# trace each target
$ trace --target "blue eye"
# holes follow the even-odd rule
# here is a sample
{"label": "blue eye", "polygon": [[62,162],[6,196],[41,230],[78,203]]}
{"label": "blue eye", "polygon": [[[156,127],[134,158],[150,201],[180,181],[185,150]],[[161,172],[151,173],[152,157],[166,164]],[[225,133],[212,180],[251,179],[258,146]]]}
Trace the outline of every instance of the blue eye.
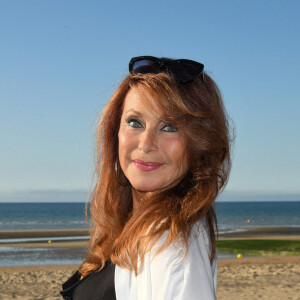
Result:
{"label": "blue eye", "polygon": [[166,125],[160,130],[168,132],[176,132],[179,130],[174,127],[170,125]]}
{"label": "blue eye", "polygon": [[142,126],[140,122],[136,119],[134,118],[130,118],[129,120],[128,118],[127,124],[132,127],[135,128],[141,128]]}

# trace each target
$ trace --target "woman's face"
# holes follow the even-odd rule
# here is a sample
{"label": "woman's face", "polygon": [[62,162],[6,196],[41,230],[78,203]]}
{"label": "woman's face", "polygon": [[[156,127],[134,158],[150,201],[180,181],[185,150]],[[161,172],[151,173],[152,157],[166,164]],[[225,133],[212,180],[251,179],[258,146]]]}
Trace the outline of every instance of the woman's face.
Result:
{"label": "woman's face", "polygon": [[158,106],[154,104],[159,100],[154,98],[149,93],[146,101],[153,101],[152,111],[150,111],[149,106],[145,106],[141,95],[132,87],[125,98],[123,112],[121,118],[118,136],[119,142],[119,159],[122,170],[132,186],[136,191],[150,193],[162,191],[174,186],[178,184],[188,170],[188,161],[185,141],[180,133],[180,129],[174,127],[161,120]]}

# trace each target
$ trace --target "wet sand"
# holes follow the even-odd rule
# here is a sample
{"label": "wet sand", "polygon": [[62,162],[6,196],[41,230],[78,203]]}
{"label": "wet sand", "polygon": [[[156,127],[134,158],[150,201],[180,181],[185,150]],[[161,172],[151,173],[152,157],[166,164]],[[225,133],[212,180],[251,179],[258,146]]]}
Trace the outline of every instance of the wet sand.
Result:
{"label": "wet sand", "polygon": [[6,239],[25,238],[34,238],[55,237],[62,237],[83,236],[89,236],[89,230],[87,229],[40,229],[36,230],[0,230],[0,242],[1,244],[1,239]]}
{"label": "wet sand", "polygon": [[[227,238],[225,239],[234,238],[259,238],[266,239],[270,238],[275,239],[300,239],[300,227],[289,227],[261,226],[253,227],[255,226],[246,226],[242,227],[238,227],[232,228],[232,232],[228,231],[230,232],[219,230],[219,239]],[[72,237],[79,237],[89,236],[89,229],[41,229],[39,230],[0,230],[0,246],[2,245],[1,239],[7,239],[30,238],[52,238],[59,237],[63,241],[65,236],[68,240],[72,240]]]}
{"label": "wet sand", "polygon": [[[252,235],[259,236],[273,235],[298,236],[300,235],[300,227],[294,227],[288,226],[284,227],[272,226],[243,226],[231,228],[225,231],[221,230],[219,232],[219,237],[247,237]],[[38,229],[36,230],[0,230],[0,239],[17,238],[28,238],[51,237],[59,237],[82,236],[89,236],[89,229]]]}
{"label": "wet sand", "polygon": [[[52,229],[48,230],[44,229],[42,230],[0,230],[0,246],[11,247],[34,248],[86,248],[88,244],[89,229]],[[236,228],[241,231],[225,233],[223,232],[219,232],[219,239],[273,239],[296,240],[300,240],[300,228],[296,227],[256,227],[250,226]],[[1,239],[17,239],[19,238],[33,238],[37,239],[36,241],[20,242],[1,242]],[[75,240],[75,237],[87,237],[86,239],[80,240]],[[40,238],[47,238],[47,240],[43,241],[37,240]],[[48,237],[51,242],[50,244],[48,243]],[[55,240],[55,238],[60,238],[60,240]]]}

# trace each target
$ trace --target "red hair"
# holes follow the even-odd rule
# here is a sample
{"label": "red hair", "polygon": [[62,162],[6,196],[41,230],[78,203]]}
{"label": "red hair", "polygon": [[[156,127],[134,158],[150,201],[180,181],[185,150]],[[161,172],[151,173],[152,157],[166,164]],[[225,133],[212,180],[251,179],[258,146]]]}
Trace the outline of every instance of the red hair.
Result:
{"label": "red hair", "polygon": [[[144,255],[168,229],[168,237],[161,251],[177,238],[187,246],[192,226],[199,220],[203,220],[206,225],[210,237],[211,253],[211,262],[215,256],[216,248],[215,230],[217,229],[216,220],[213,204],[218,195],[227,183],[231,164],[230,157],[230,146],[231,140],[228,119],[218,87],[208,75],[204,74],[204,83],[199,78],[190,83],[182,84],[177,83],[174,79],[165,73],[158,74],[128,75],[119,86],[105,108],[100,118],[97,136],[97,145],[96,168],[97,182],[93,192],[90,207],[92,219],[92,231],[86,260],[82,264],[79,271],[84,276],[103,267],[107,259],[111,259],[113,263],[125,268],[138,272],[137,257],[143,262]],[[120,167],[118,159],[118,133],[124,100],[131,87],[142,93],[149,93],[158,99],[157,103],[161,108],[164,118],[172,124],[178,126],[185,137],[188,147],[189,169],[182,181],[175,187],[147,199],[133,211],[133,204],[131,186]]]}

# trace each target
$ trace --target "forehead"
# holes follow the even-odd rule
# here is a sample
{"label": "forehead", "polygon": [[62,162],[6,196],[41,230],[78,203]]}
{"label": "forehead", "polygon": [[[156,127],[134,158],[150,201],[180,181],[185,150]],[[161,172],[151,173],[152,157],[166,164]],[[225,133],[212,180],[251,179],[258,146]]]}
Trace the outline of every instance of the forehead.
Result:
{"label": "forehead", "polygon": [[154,95],[155,94],[145,90],[140,90],[133,87],[129,91],[126,96],[124,100],[123,110],[123,114],[126,114],[133,111],[148,115],[151,115],[157,118],[162,118],[163,114],[162,108],[158,105],[159,101],[158,97]]}

